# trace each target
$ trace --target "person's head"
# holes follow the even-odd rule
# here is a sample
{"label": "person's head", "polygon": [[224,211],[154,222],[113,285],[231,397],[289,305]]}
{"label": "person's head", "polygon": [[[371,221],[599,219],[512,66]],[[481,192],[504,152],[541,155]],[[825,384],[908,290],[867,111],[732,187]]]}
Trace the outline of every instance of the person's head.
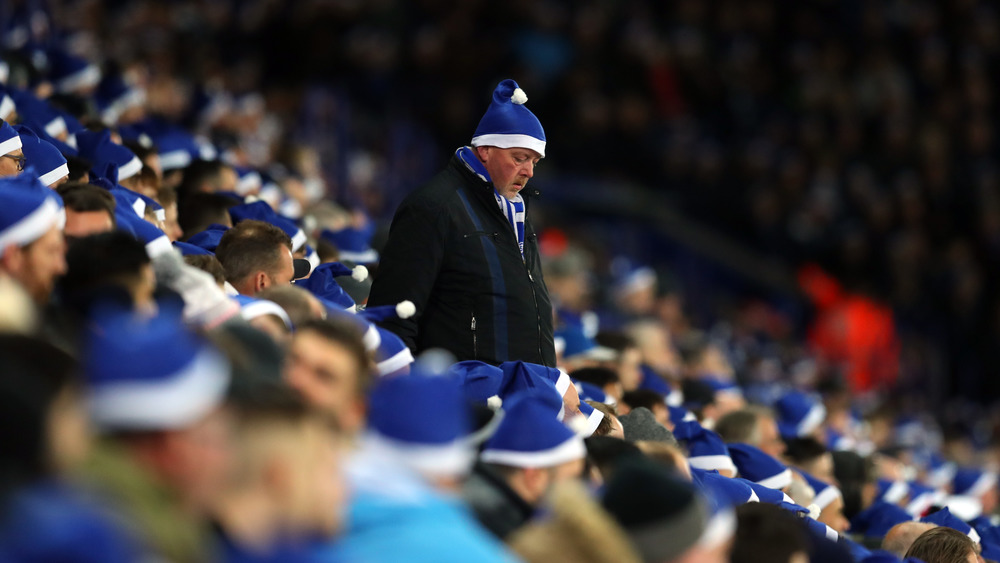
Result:
{"label": "person's head", "polygon": [[66,182],[75,182],[88,183],[90,179],[90,170],[92,166],[89,160],[77,155],[66,155],[67,165],[69,172]]}
{"label": "person's head", "polygon": [[155,198],[164,209],[165,217],[163,222],[164,232],[171,241],[175,241],[180,240],[184,233],[179,224],[176,190],[173,187],[161,186],[158,190]]}
{"label": "person's head", "polygon": [[664,397],[660,394],[654,391],[646,389],[640,389],[624,393],[619,403],[619,412],[624,415],[630,411],[639,408],[645,408],[652,412],[657,422],[669,429],[672,427],[669,416],[669,410],[666,405]]}
{"label": "person's head", "polygon": [[115,215],[116,201],[110,192],[94,185],[75,182],[67,182],[57,188],[57,192],[63,200],[66,214],[66,221],[64,232],[67,239],[84,237],[114,230],[116,224]]}
{"label": "person's head", "polygon": [[122,144],[134,153],[142,162],[144,166],[150,168],[156,175],[158,179],[162,178],[163,174],[157,147],[153,145],[145,145],[137,141],[126,141]]}
{"label": "person's head", "polygon": [[571,377],[575,380],[591,384],[597,386],[607,395],[619,401],[624,393],[617,373],[614,369],[602,367],[589,367],[587,368],[577,369],[570,373]]}
{"label": "person's head", "polygon": [[126,291],[137,308],[148,309],[152,305],[156,282],[150,259],[143,243],[123,231],[112,231],[75,240],[69,247],[66,258],[68,269],[60,287],[70,302],[79,303],[97,292],[112,287]]}
{"label": "person's head", "polygon": [[844,513],[848,520],[872,504],[877,493],[877,480],[878,472],[874,461],[869,457],[863,457],[853,452],[845,451],[833,451],[834,475],[844,497]]}
{"label": "person's head", "polygon": [[228,212],[229,208],[236,204],[236,200],[220,195],[204,193],[196,193],[182,195],[178,191],[177,216],[178,225],[183,234],[182,240],[187,240],[192,236],[203,231],[211,225],[217,224],[232,228],[232,220]]}
{"label": "person's head", "polygon": [[13,278],[29,293],[36,303],[43,304],[48,302],[56,280],[66,271],[65,254],[66,248],[62,229],[65,216],[60,199],[52,190],[42,185],[33,177],[24,176],[0,179],[0,270]]}
{"label": "person's head", "polygon": [[681,364],[680,358],[674,347],[670,332],[663,324],[653,320],[642,320],[630,324],[627,328],[627,333],[636,343],[640,351],[642,362],[650,367],[663,377],[676,377],[680,376]]}
{"label": "person's head", "polygon": [[634,443],[646,456],[653,460],[670,469],[689,482],[693,479],[689,462],[683,451],[677,446],[662,442],[650,441],[638,441]]}
{"label": "person's head", "polygon": [[821,510],[818,521],[827,525],[831,528],[842,534],[846,532],[850,527],[850,523],[844,514],[844,502],[842,496],[838,495],[827,505]]}
{"label": "person's head", "polygon": [[768,409],[758,406],[749,406],[743,409],[726,414],[716,422],[714,429],[727,443],[747,443],[757,447],[769,455],[780,459],[785,451],[785,445],[780,435],[773,413]]}
{"label": "person's head", "polygon": [[66,159],[55,146],[37,136],[34,131],[25,126],[15,126],[22,143],[22,152],[26,160],[24,164],[33,168],[43,185],[54,189],[67,180],[69,172]]}
{"label": "person's head", "polygon": [[906,552],[904,557],[913,557],[928,563],[977,563],[981,561],[974,542],[968,536],[950,528],[941,526],[934,528],[923,533],[917,538]]}
{"label": "person's head", "polygon": [[355,434],[363,425],[365,420],[367,391],[372,382],[372,361],[364,346],[361,332],[351,320],[339,318],[308,321],[298,326],[289,346],[284,373],[284,378],[288,385],[300,392],[309,404],[332,418],[349,434]]}
{"label": "person's head", "polygon": [[143,166],[136,174],[120,182],[122,186],[152,199],[157,199],[159,190],[161,186],[161,182],[159,177],[153,169],[147,166]]}
{"label": "person's head", "polygon": [[507,79],[501,82],[493,92],[491,104],[480,121],[473,136],[471,144],[477,157],[487,171],[497,192],[503,197],[513,200],[525,186],[527,182],[533,175],[535,165],[544,157],[546,140],[540,121],[524,105],[528,98],[515,81]]}
{"label": "person's head", "polygon": [[595,436],[607,436],[624,440],[624,430],[612,407],[595,401],[587,400],[586,403],[595,409],[603,413],[604,417],[593,434]]}
{"label": "person's head", "polygon": [[282,347],[286,346],[289,340],[293,326],[286,312],[276,303],[258,297],[250,298],[242,295],[234,297],[241,306],[241,317],[252,327],[266,334],[276,343]]}
{"label": "person's head", "polygon": [[26,160],[23,154],[22,143],[18,134],[11,125],[0,119],[0,178],[5,177],[12,177],[17,175],[24,170]]}
{"label": "person's head", "polygon": [[190,163],[183,171],[183,179],[177,188],[182,197],[197,193],[235,192],[238,181],[238,175],[232,167],[218,160],[197,160]]}
{"label": "person's head", "polygon": [[6,422],[0,426],[0,433],[4,446],[0,461],[0,495],[7,494],[12,489],[35,480],[63,472],[75,465],[85,455],[89,441],[89,424],[83,400],[82,388],[77,378],[77,362],[65,352],[48,343],[28,336],[4,334],[0,336],[0,355],[3,359],[3,376],[0,380],[0,411]]}
{"label": "person's head", "polygon": [[912,521],[897,524],[888,531],[882,541],[881,548],[894,554],[901,558],[903,558],[916,539],[925,532],[938,526],[934,524]]}
{"label": "person's head", "polygon": [[774,505],[763,503],[748,503],[736,508],[737,528],[731,556],[731,563],[805,563],[809,561],[809,545],[803,528],[790,513]]}
{"label": "person's head", "polygon": [[218,260],[214,254],[192,254],[184,256],[184,261],[188,264],[212,275],[213,279],[220,288],[224,288],[225,276],[225,270],[222,265]]}
{"label": "person's head", "polygon": [[577,246],[571,245],[566,250],[551,257],[546,257],[543,261],[543,271],[547,286],[554,303],[558,303],[560,308],[576,312],[583,312],[589,307],[592,284],[589,273],[593,265],[593,260],[589,253]]}
{"label": "person's head", "polygon": [[833,472],[833,457],[824,444],[812,437],[789,440],[786,445],[785,458],[790,464],[826,482],[833,482],[835,478]]}
{"label": "person's head", "polygon": [[294,271],[291,240],[286,233],[279,228],[261,221],[245,220],[228,230],[222,237],[216,250],[216,256],[225,269],[227,281],[243,295],[253,296],[268,287],[286,285],[290,284],[294,277]]}
{"label": "person's head", "polygon": [[599,332],[595,338],[598,345],[614,350],[617,354],[617,363],[614,367],[618,373],[618,377],[624,391],[636,390],[641,382],[642,376],[640,367],[642,362],[642,355],[634,340],[629,336],[620,332]]}
{"label": "person's head", "polygon": [[310,320],[320,320],[326,318],[326,311],[322,303],[310,292],[294,285],[270,287],[259,293],[257,297],[275,302],[286,311],[293,325],[297,327]]}

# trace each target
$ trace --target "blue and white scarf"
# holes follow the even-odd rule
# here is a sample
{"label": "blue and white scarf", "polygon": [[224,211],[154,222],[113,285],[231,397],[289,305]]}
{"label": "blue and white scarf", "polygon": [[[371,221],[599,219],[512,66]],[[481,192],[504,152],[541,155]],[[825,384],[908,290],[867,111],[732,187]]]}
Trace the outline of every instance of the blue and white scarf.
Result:
{"label": "blue and white scarf", "polygon": [[[524,253],[525,227],[525,207],[523,197],[519,193],[514,200],[509,200],[500,195],[494,187],[494,195],[499,207],[515,232],[519,248],[523,259]],[[469,169],[484,181],[490,184],[491,180],[488,173],[469,146],[458,148],[455,154]]]}

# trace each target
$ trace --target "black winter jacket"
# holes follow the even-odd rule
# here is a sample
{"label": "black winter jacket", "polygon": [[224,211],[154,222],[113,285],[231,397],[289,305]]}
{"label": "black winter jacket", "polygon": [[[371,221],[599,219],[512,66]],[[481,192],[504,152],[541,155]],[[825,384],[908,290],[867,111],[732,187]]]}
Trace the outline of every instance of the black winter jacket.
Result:
{"label": "black winter jacket", "polygon": [[[416,315],[407,320],[393,319],[380,324],[398,335],[416,354],[431,348],[444,348],[460,360],[480,360],[494,365],[511,359],[551,366],[555,365],[552,307],[542,275],[537,236],[529,220],[525,220],[525,240],[523,261],[513,229],[496,203],[493,186],[476,175],[458,157],[453,156],[447,167],[423,186],[407,196],[396,212],[372,287],[368,303],[372,306],[395,304],[410,299],[416,306]],[[527,187],[524,194],[526,217],[531,196],[539,192]]]}

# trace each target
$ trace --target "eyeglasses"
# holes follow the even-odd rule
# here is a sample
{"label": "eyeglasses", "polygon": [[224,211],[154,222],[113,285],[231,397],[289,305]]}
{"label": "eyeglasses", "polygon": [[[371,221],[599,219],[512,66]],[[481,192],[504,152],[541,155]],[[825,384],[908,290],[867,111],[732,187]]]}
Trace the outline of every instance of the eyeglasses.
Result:
{"label": "eyeglasses", "polygon": [[20,156],[9,154],[0,155],[0,156],[11,159],[17,161],[17,171],[20,172],[24,170],[26,160],[27,160],[25,156]]}

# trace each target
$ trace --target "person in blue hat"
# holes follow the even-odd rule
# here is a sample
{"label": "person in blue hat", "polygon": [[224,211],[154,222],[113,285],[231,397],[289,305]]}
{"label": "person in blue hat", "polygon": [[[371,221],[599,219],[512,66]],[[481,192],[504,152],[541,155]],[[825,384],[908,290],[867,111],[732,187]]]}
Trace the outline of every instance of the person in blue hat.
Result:
{"label": "person in blue hat", "polygon": [[25,169],[26,162],[22,148],[22,142],[16,130],[6,122],[0,121],[0,178],[5,177],[15,176]]}
{"label": "person in blue hat", "polygon": [[50,188],[55,188],[68,180],[69,171],[66,159],[55,146],[42,139],[26,126],[21,125],[15,126],[22,143],[22,151],[26,161],[26,165],[33,167],[38,175],[41,183]]}
{"label": "person in blue hat", "polygon": [[241,295],[253,296],[268,287],[286,285],[308,274],[309,264],[303,260],[295,261],[292,256],[292,240],[283,230],[266,222],[254,220],[245,220],[225,232],[221,238],[215,251],[217,257],[226,270],[227,280]]}
{"label": "person in blue hat", "polygon": [[66,250],[63,232],[66,218],[61,198],[52,190],[42,185],[34,175],[33,168],[23,174],[10,178],[0,178],[0,273],[5,273],[18,282],[31,296],[37,304],[44,305],[48,302],[56,281],[66,270],[65,254]]}
{"label": "person in blue hat", "polygon": [[542,273],[537,235],[527,217],[529,201],[538,191],[528,187],[536,165],[545,155],[546,137],[540,122],[526,106],[527,97],[514,80],[503,80],[494,90],[491,103],[475,131],[470,145],[457,149],[445,169],[425,185],[408,196],[396,211],[368,302],[373,305],[386,305],[408,300],[415,303],[418,313],[410,319],[391,319],[381,325],[398,334],[416,354],[431,348],[444,348],[460,360],[480,360],[495,364],[512,359],[555,367],[552,306]]}

